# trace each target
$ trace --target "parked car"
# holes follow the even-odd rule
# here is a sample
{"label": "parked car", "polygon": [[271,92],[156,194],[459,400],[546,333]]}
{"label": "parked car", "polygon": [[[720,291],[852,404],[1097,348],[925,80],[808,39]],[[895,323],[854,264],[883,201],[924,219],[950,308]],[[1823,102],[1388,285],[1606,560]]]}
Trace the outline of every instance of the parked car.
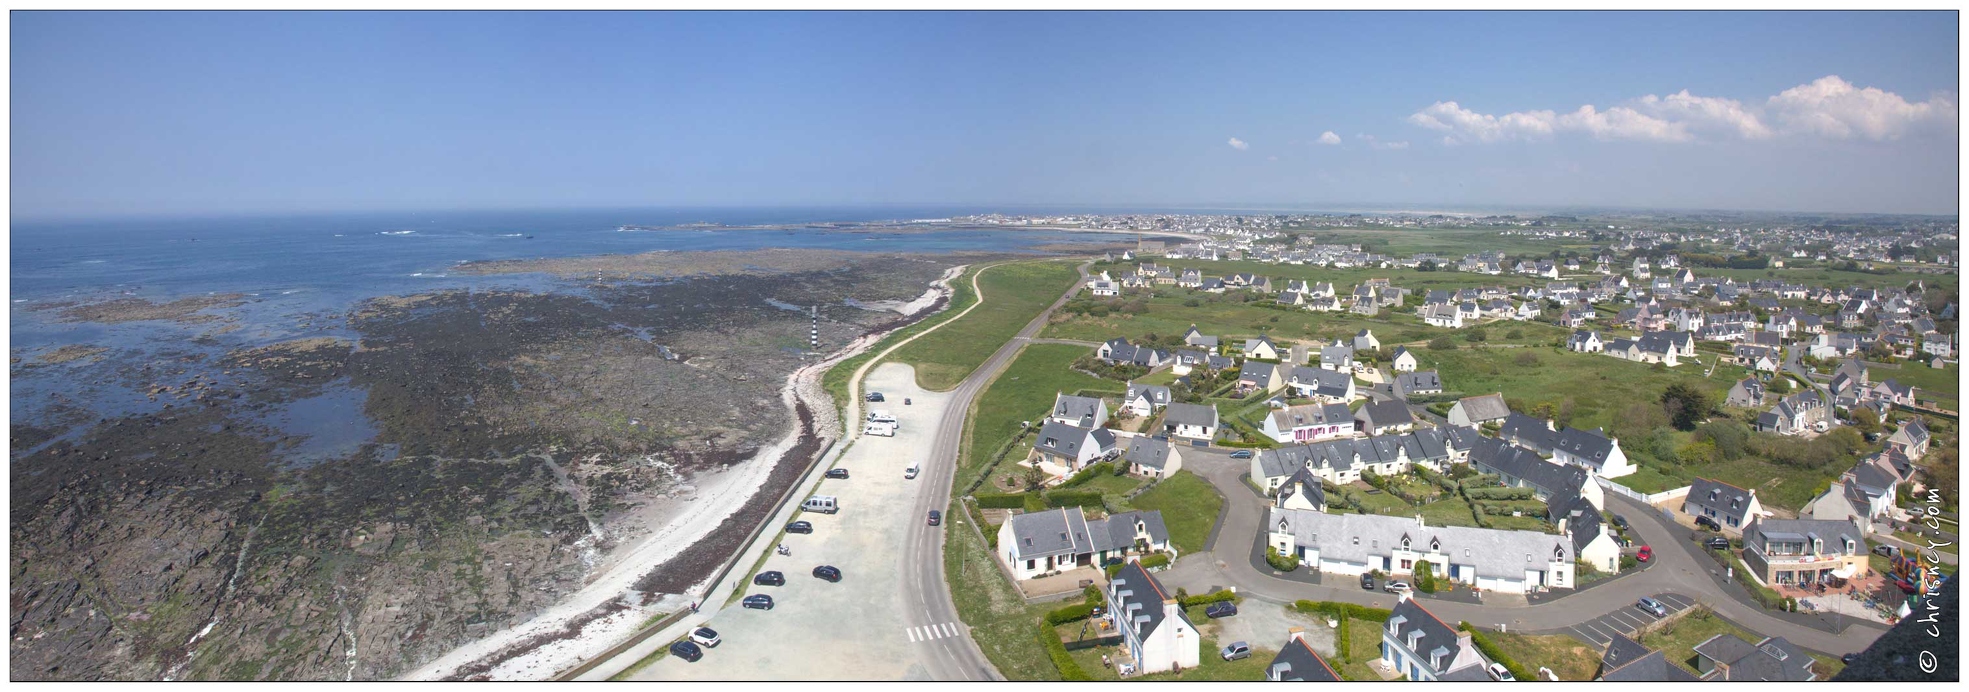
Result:
{"label": "parked car", "polygon": [[1728,539],[1719,535],[1708,538],[1704,543],[1705,547],[1712,550],[1727,550],[1731,547]]}
{"label": "parked car", "polygon": [[940,525],[941,519],[941,514],[939,510],[929,510],[927,517],[927,523],[931,526],[936,526]]}
{"label": "parked car", "polygon": [[1668,611],[1662,603],[1650,597],[1643,597],[1638,600],[1636,604],[1638,608],[1657,617],[1666,617]]}
{"label": "parked car", "polygon": [[1236,641],[1225,647],[1219,652],[1223,660],[1228,661],[1247,658],[1251,655],[1251,649],[1247,642],[1241,641]]}
{"label": "parked car", "polygon": [[910,398],[905,398],[904,402],[906,406],[911,404],[912,403]]}
{"label": "parked car", "polygon": [[1636,559],[1641,562],[1647,562],[1651,560],[1652,556],[1652,552],[1650,547],[1646,545],[1642,545],[1638,550],[1636,554]]}
{"label": "parked car", "polygon": [[1858,655],[1857,653],[1850,653],[1841,656],[1842,663],[1850,665],[1853,661],[1857,659]]}
{"label": "parked car", "polygon": [[764,595],[753,595],[745,597],[742,601],[743,608],[755,609],[770,610],[774,608],[774,601],[770,596]]}
{"label": "parked car", "polygon": [[1504,666],[1500,663],[1492,662],[1487,669],[1487,673],[1490,679],[1494,681],[1516,681],[1514,675]]}
{"label": "parked car", "polygon": [[1205,613],[1208,618],[1215,619],[1230,617],[1236,615],[1238,611],[1235,603],[1231,601],[1222,601],[1216,603],[1210,604],[1206,609]]}
{"label": "parked car", "polygon": [[1247,449],[1243,449],[1231,453],[1229,457],[1233,459],[1250,459],[1253,455],[1252,450]]}
{"label": "parked car", "polygon": [[786,583],[783,574],[778,571],[766,571],[755,575],[752,584],[766,586],[782,586]]}
{"label": "parked car", "polygon": [[831,479],[849,479],[849,471],[844,468],[834,468],[827,470],[824,477]]}
{"label": "parked car", "polygon": [[795,521],[788,524],[785,528],[786,533],[801,534],[811,534],[813,531],[811,523],[804,521]]}
{"label": "parked car", "polygon": [[1899,551],[1896,545],[1885,544],[1880,544],[1873,547],[1871,552],[1882,556],[1891,557],[1895,556]]}
{"label": "parked car", "polygon": [[698,627],[691,632],[690,636],[690,640],[702,647],[709,648],[715,648],[721,641],[719,634],[710,628],[706,627]]}
{"label": "parked car", "polygon": [[679,641],[672,644],[669,648],[670,654],[689,662],[695,662],[703,658],[703,651],[698,645],[690,641]]}
{"label": "parked car", "polygon": [[884,395],[879,392],[869,392],[864,399],[868,402],[884,402],[885,400]]}
{"label": "parked car", "polygon": [[842,578],[842,573],[838,568],[827,565],[823,565],[815,567],[812,573],[815,577],[834,583],[840,582]]}
{"label": "parked car", "polygon": [[1412,587],[1405,582],[1397,581],[1390,581],[1385,585],[1384,590],[1389,593],[1398,594],[1405,593],[1411,591]]}
{"label": "parked car", "polygon": [[1613,524],[1622,529],[1627,529],[1629,525],[1626,519],[1622,515],[1616,514],[1613,517]]}
{"label": "parked car", "polygon": [[911,465],[905,469],[905,479],[912,479],[916,478],[919,472],[919,467],[916,465]]}
{"label": "parked car", "polygon": [[1695,516],[1695,522],[1697,526],[1720,531],[1720,525],[1712,518],[1705,516]]}
{"label": "parked car", "polygon": [[1375,589],[1376,586],[1374,578],[1371,574],[1362,574],[1360,580],[1361,589],[1371,591]]}

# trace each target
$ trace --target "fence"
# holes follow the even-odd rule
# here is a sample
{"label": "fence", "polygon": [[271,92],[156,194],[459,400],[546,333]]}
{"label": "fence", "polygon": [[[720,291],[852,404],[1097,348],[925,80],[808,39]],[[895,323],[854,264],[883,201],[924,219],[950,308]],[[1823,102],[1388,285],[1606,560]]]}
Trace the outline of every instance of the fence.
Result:
{"label": "fence", "polygon": [[1600,484],[1603,489],[1622,495],[1649,505],[1686,496],[1690,489],[1688,485],[1653,494],[1644,494],[1608,479],[1601,477],[1595,476],[1596,481]]}

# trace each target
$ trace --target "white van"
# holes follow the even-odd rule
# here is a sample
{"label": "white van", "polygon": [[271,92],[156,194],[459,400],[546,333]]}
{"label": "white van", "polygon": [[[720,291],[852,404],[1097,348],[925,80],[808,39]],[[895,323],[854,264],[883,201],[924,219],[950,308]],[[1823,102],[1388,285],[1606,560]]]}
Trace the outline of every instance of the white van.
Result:
{"label": "white van", "polygon": [[821,496],[817,495],[806,499],[801,506],[803,510],[830,514],[837,513],[838,505],[835,496]]}
{"label": "white van", "polygon": [[905,469],[905,479],[912,479],[916,478],[919,472],[919,467],[913,464]]}
{"label": "white van", "polygon": [[873,423],[896,423],[897,419],[889,412],[885,410],[871,410],[866,416],[866,421]]}
{"label": "white van", "polygon": [[892,437],[896,434],[897,426],[894,422],[870,422],[864,427],[864,435]]}

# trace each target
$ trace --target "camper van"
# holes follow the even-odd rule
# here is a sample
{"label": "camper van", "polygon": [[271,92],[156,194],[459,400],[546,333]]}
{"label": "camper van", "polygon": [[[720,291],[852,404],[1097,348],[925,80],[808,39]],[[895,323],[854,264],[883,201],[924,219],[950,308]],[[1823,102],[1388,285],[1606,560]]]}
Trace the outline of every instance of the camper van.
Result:
{"label": "camper van", "polygon": [[865,425],[864,432],[865,435],[892,437],[896,434],[897,426],[894,422],[870,422]]}
{"label": "camper van", "polygon": [[824,496],[816,495],[805,500],[801,506],[803,510],[831,514],[836,513],[838,509],[836,498],[832,496]]}
{"label": "camper van", "polygon": [[898,421],[891,413],[885,410],[871,410],[866,416],[866,421],[872,423],[888,423],[893,424]]}

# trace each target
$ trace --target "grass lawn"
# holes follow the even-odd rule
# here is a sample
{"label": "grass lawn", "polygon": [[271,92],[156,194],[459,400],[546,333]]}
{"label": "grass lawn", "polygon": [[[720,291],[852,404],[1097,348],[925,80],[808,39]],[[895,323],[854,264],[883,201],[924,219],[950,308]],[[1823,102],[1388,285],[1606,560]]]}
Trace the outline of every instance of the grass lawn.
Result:
{"label": "grass lawn", "polygon": [[845,407],[849,379],[858,368],[894,343],[946,321],[975,302],[976,296],[971,287],[971,279],[980,268],[972,267],[952,281],[953,293],[949,306],[941,312],[895,332],[863,353],[837,364],[824,373],[822,380],[824,389],[830,393],[840,407]]}
{"label": "grass lawn", "polygon": [[1355,488],[1358,492],[1365,513],[1400,516],[1409,516],[1413,514],[1416,508],[1400,498],[1363,484]]}
{"label": "grass lawn", "polygon": [[[1264,681],[1266,669],[1278,651],[1253,645],[1251,657],[1226,662],[1217,654],[1222,644],[1211,637],[1205,635],[1202,639],[1198,666],[1181,672],[1168,672],[1136,676],[1129,681]],[[1105,654],[1111,659],[1118,658],[1119,647],[1093,647],[1068,653],[1095,680],[1110,681],[1119,680],[1114,669],[1101,666],[1101,657]]]}
{"label": "grass lawn", "polygon": [[1136,383],[1152,385],[1169,386],[1173,384],[1179,377],[1172,368],[1158,371],[1136,379]]}
{"label": "grass lawn", "polygon": [[1688,480],[1666,475],[1653,464],[1641,465],[1636,472],[1627,476],[1611,479],[1614,482],[1641,493],[1652,494],[1688,485]]}
{"label": "grass lawn", "polygon": [[[1693,612],[1667,627],[1645,636],[1640,642],[1651,649],[1660,649],[1669,660],[1694,673],[1696,663],[1693,648],[1712,637],[1721,634],[1731,634],[1753,644],[1764,638],[1742,630],[1703,609]],[[1820,680],[1827,680],[1845,666],[1835,659],[1814,655],[1816,662],[1815,668]]]}
{"label": "grass lawn", "polygon": [[1176,473],[1134,499],[1131,504],[1135,510],[1160,510],[1172,544],[1181,554],[1199,553],[1203,550],[1224,500],[1208,482],[1186,470]]}
{"label": "grass lawn", "polygon": [[1550,533],[1553,528],[1542,519],[1527,512],[1527,516],[1486,516],[1485,520],[1489,523],[1489,528],[1501,530],[1520,530]]}
{"label": "grass lawn", "polygon": [[1083,490],[1097,490],[1108,496],[1122,496],[1143,484],[1145,480],[1141,478],[1126,475],[1116,476],[1109,474],[1102,474],[1075,488]]}
{"label": "grass lawn", "polygon": [[1476,525],[1472,512],[1466,500],[1459,496],[1446,495],[1423,505],[1416,510],[1430,526],[1452,526],[1475,527]]}
{"label": "grass lawn", "polygon": [[[1931,541],[1927,536],[1897,530],[1893,532],[1895,537],[1926,550]],[[1958,554],[1958,547],[1952,540],[1949,545],[1939,546],[1938,551],[1952,554]],[[1941,542],[1938,537],[1932,542]]]}
{"label": "grass lawn", "polygon": [[1424,348],[1415,351],[1422,368],[1438,370],[1447,388],[1473,395],[1501,391],[1508,400],[1529,406],[1544,402],[1560,403],[1570,399],[1575,407],[1571,426],[1589,430],[1610,427],[1623,408],[1633,402],[1656,402],[1669,384],[1680,381],[1694,383],[1720,401],[1735,381],[1720,375],[1704,379],[1702,370],[1691,364],[1656,372],[1651,365],[1636,363],[1598,354],[1583,354],[1546,348],[1529,349],[1539,361],[1533,365],[1518,365],[1513,358],[1524,349],[1482,349],[1460,348],[1454,351],[1437,351]]}
{"label": "grass lawn", "polygon": [[975,412],[970,421],[956,479],[960,493],[1004,443],[1020,431],[1022,422],[1039,420],[1049,410],[1057,393],[1095,392],[1120,396],[1126,389],[1119,383],[1090,376],[1071,370],[1072,361],[1092,350],[1086,347],[1063,344],[1033,344],[1025,347],[1008,366],[980,395]]}
{"label": "grass lawn", "polygon": [[1001,573],[984,543],[969,526],[957,522],[967,522],[960,505],[953,503],[947,509],[947,516],[959,517],[946,532],[944,567],[954,603],[961,620],[972,628],[970,633],[985,655],[1008,680],[1058,680],[1059,676],[1048,655],[1035,636],[1035,629],[1045,613],[1058,604],[1028,605]]}
{"label": "grass lawn", "polygon": [[1901,369],[1873,368],[1869,370],[1870,379],[1877,382],[1892,378],[1903,384],[1911,384],[1917,388],[1917,399],[1933,399],[1941,402],[1944,407],[1958,411],[1959,387],[1959,366],[1953,364],[1939,370],[1929,367],[1923,363],[1903,363]]}
{"label": "grass lawn", "polygon": [[906,345],[890,356],[895,360],[915,364],[918,384],[928,389],[943,391],[953,388],[981,364],[994,352],[1077,281],[1073,263],[1059,261],[1038,261],[999,265],[984,269],[978,280],[985,301],[962,319]]}
{"label": "grass lawn", "polygon": [[1349,631],[1350,658],[1344,662],[1328,661],[1342,678],[1349,681],[1380,681],[1381,677],[1368,667],[1368,662],[1380,658],[1381,632],[1381,623],[1355,619],[1345,625]]}
{"label": "grass lawn", "polygon": [[1737,460],[1682,468],[1687,474],[1721,481],[1747,489],[1756,488],[1760,503],[1765,506],[1797,511],[1813,498],[1813,491],[1833,479],[1850,467],[1850,463],[1835,463],[1823,469],[1809,469],[1779,465],[1754,457],[1745,457]]}
{"label": "grass lawn", "polygon": [[1486,631],[1484,634],[1508,656],[1533,673],[1540,667],[1550,668],[1562,681],[1591,681],[1599,666],[1599,660],[1603,652],[1587,645],[1572,637],[1563,635],[1530,635]]}

